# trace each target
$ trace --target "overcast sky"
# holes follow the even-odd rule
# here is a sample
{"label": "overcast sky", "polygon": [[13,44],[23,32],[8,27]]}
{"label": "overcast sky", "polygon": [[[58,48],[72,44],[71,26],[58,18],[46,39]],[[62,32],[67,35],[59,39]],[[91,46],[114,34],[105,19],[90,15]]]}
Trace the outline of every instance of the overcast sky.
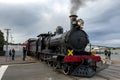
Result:
{"label": "overcast sky", "polygon": [[[70,24],[69,18],[71,5],[70,0],[0,0],[0,28],[5,35],[6,37],[5,30],[3,29],[9,28],[11,29],[10,34],[11,35],[12,34],[14,42],[16,43],[20,43],[25,41],[29,38],[34,38],[41,33],[50,31],[54,32],[56,27],[60,25],[61,26],[63,27],[65,31],[70,29]],[[88,33],[91,44],[109,46],[120,47],[120,4],[120,0],[91,0],[93,1],[86,2],[84,6],[80,7],[79,11],[77,12],[78,18],[82,18],[83,19],[85,23],[84,30]]]}

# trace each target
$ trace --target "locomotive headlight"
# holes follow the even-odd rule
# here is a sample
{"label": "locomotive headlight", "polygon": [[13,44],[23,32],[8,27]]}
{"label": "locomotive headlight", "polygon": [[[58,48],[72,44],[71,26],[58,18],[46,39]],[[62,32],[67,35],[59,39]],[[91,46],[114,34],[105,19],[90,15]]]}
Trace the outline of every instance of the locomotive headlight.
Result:
{"label": "locomotive headlight", "polygon": [[77,25],[81,27],[82,29],[84,25],[84,21],[82,19],[78,19],[77,21]]}

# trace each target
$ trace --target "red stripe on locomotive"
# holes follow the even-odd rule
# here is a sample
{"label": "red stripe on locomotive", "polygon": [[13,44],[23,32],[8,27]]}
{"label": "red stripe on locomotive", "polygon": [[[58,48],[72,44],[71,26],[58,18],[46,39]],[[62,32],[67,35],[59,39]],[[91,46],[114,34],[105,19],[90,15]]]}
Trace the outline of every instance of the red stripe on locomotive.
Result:
{"label": "red stripe on locomotive", "polygon": [[84,59],[90,59],[97,62],[101,61],[101,57],[99,56],[65,56],[64,58],[64,62],[81,62],[83,58]]}

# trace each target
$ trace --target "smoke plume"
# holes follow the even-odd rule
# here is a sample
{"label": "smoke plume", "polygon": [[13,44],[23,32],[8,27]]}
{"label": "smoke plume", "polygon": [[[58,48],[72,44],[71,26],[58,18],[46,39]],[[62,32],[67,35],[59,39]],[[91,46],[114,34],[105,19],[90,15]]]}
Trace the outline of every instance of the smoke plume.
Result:
{"label": "smoke plume", "polygon": [[71,0],[71,8],[70,13],[73,15],[77,14],[77,10],[78,11],[80,7],[85,6],[85,3],[88,1],[96,1],[94,0]]}

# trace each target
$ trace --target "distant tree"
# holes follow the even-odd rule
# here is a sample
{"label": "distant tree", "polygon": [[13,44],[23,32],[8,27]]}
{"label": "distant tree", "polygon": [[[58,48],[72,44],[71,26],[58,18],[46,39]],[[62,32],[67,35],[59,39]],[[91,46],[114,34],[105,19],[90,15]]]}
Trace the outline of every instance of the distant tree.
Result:
{"label": "distant tree", "polygon": [[2,33],[0,29],[0,51],[3,51],[3,47],[5,42],[4,37],[3,31]]}

